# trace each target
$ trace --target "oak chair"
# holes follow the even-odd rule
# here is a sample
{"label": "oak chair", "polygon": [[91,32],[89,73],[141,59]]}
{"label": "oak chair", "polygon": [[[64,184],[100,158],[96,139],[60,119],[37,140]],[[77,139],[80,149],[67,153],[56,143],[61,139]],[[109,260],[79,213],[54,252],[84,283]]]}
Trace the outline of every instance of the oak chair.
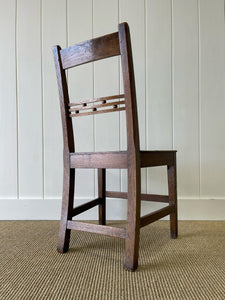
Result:
{"label": "oak chair", "polygon": [[[140,151],[136,96],[133,63],[129,27],[127,23],[121,23],[117,32],[74,45],[68,48],[62,49],[58,45],[53,48],[59,94],[63,132],[64,152],[63,156],[64,168],[62,206],[58,245],[57,248],[60,253],[68,252],[71,229],[106,235],[125,239],[125,269],[133,271],[138,267],[139,236],[141,228],[170,214],[170,229],[172,238],[177,238],[177,200],[176,167],[176,151]],[[77,103],[71,103],[69,97],[65,70],[82,64],[121,55],[121,59],[124,90],[124,94],[97,98]],[[80,153],[75,152],[72,118],[111,112],[117,112],[125,109],[127,130],[127,151]],[[76,168],[88,168],[98,169],[98,198],[87,203],[74,208],[74,185]],[[169,195],[141,194],[141,181],[140,168],[163,166],[167,166]],[[106,225],[106,197],[127,199],[127,222],[125,228],[110,227]],[[106,191],[106,168],[128,169],[128,192]],[[99,225],[75,221],[71,218],[97,205],[99,206]],[[140,206],[141,200],[169,203],[165,207],[140,218]]]}

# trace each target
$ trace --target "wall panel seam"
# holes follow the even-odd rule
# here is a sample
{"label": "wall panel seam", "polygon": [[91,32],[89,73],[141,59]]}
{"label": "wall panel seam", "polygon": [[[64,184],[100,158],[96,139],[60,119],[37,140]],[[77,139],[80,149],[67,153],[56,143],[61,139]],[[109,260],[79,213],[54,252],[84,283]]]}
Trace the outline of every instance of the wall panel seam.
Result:
{"label": "wall panel seam", "polygon": [[18,14],[17,0],[15,0],[15,74],[16,92],[16,126],[17,144],[17,184],[17,199],[19,199],[19,119],[18,115],[19,111],[18,102],[18,34],[17,30]]}
{"label": "wall panel seam", "polygon": [[44,156],[45,151],[44,146],[45,148],[44,141],[44,110],[43,99],[44,95],[43,82],[43,0],[40,0],[40,51],[41,67],[40,65],[41,71],[41,111],[42,117],[41,115],[42,129],[42,192],[43,198],[44,200],[45,192],[45,176],[44,172],[45,164],[45,154]]}
{"label": "wall panel seam", "polygon": [[[148,125],[147,118],[148,117],[147,110],[147,63],[147,25],[146,27],[147,21],[147,13],[146,4],[146,0],[144,0],[144,44],[145,42],[144,47],[144,67],[145,85],[145,93],[144,91],[145,99],[145,103],[144,107],[145,111],[145,150],[147,150],[147,123]],[[147,169],[143,172],[145,172],[145,176],[146,180],[145,185],[145,190],[147,193],[148,179],[148,174]]]}
{"label": "wall panel seam", "polygon": [[[66,21],[65,27],[66,31],[66,47],[70,46],[68,45],[69,37],[69,28],[68,13],[68,0],[65,1],[65,5]],[[67,83],[69,86],[69,74],[68,70],[64,71],[66,72],[66,77]]]}
{"label": "wall panel seam", "polygon": [[[122,122],[120,121],[119,128],[120,134],[119,138],[120,148],[121,151],[122,139]],[[123,181],[122,171],[120,168],[120,191],[122,191]],[[118,25],[120,22],[120,1],[122,0],[118,0]],[[119,64],[119,71],[118,69],[119,75],[119,91],[121,94],[121,87],[120,80],[121,82],[120,73],[121,68],[120,70],[120,68],[121,64]],[[121,114],[123,113],[119,112],[120,116],[121,116]]]}
{"label": "wall panel seam", "polygon": [[[119,112],[118,124],[119,146],[119,150],[121,150],[121,112]],[[118,89],[120,95],[121,84],[120,86],[120,57],[120,55],[118,58]],[[122,191],[122,173],[120,168],[119,173],[119,190]],[[117,0],[117,18],[118,16],[117,21],[119,26],[120,11],[119,8],[120,3],[119,5],[119,0]]]}
{"label": "wall panel seam", "polygon": [[174,143],[174,13],[173,15],[174,4],[173,0],[171,0],[171,116],[172,134],[172,148],[173,150],[175,146]]}
{"label": "wall panel seam", "polygon": [[[95,95],[95,89],[94,85],[95,79],[95,67],[94,62],[90,63],[92,64],[92,92],[93,98]],[[95,117],[94,115],[92,116],[93,122],[93,150],[95,153],[96,145],[96,136],[95,132],[96,128],[95,123]],[[94,0],[92,0],[92,18],[91,22],[92,30],[92,38],[94,38]],[[96,174],[95,169],[93,173],[94,187],[94,191],[93,191],[96,198]]]}
{"label": "wall panel seam", "polygon": [[200,198],[202,194],[201,179],[202,175],[201,177],[202,172],[201,167],[201,136],[201,96],[202,98],[201,91],[201,47],[200,36],[201,32],[200,23],[200,0],[197,0],[197,4],[198,24],[198,128],[199,149],[199,196]]}

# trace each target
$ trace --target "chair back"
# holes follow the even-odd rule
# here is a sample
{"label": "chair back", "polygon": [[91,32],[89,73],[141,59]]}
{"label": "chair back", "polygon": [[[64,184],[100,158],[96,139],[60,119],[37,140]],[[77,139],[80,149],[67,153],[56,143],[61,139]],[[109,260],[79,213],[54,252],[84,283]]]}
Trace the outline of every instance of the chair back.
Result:
{"label": "chair back", "polygon": [[[64,150],[69,153],[75,152],[72,119],[74,117],[78,117],[126,110],[127,140],[127,146],[130,153],[137,153],[139,150],[139,136],[137,110],[135,85],[133,63],[129,27],[127,23],[120,23],[118,32],[113,33],[77,44],[67,48],[61,49],[60,46],[54,46],[53,49],[59,94],[63,132]],[[66,70],[80,65],[119,55],[121,55],[122,72],[124,88],[124,94],[106,96],[106,97],[95,98],[79,102],[70,102],[66,75]]]}

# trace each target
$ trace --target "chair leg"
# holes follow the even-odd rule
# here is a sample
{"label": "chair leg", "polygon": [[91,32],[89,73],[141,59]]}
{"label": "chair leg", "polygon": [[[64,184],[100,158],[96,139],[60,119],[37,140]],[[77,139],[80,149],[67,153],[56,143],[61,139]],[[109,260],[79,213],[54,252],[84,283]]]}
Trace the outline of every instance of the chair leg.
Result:
{"label": "chair leg", "polygon": [[140,226],[140,197],[141,193],[140,186],[140,168],[128,168],[128,193],[127,216],[126,236],[125,245],[125,262],[124,267],[126,270],[133,271],[137,269],[138,265],[139,246]]}
{"label": "chair leg", "polygon": [[66,228],[67,226],[67,220],[72,220],[73,214],[74,191],[75,179],[75,169],[69,169],[64,168],[63,189],[63,191],[61,217],[58,244],[57,248],[58,252],[63,253],[67,252],[69,248],[70,236],[70,234],[71,230]]}
{"label": "chair leg", "polygon": [[106,199],[105,195],[106,191],[106,170],[104,169],[98,169],[98,197],[102,199],[102,203],[99,206],[99,224],[102,225],[106,225]]}
{"label": "chair leg", "polygon": [[175,210],[174,212],[170,214],[170,226],[171,238],[176,239],[178,234],[178,227],[177,208],[177,185],[176,166],[176,161],[175,159],[175,164],[167,167],[168,173],[168,181],[169,199],[169,204],[171,205],[175,205]]}

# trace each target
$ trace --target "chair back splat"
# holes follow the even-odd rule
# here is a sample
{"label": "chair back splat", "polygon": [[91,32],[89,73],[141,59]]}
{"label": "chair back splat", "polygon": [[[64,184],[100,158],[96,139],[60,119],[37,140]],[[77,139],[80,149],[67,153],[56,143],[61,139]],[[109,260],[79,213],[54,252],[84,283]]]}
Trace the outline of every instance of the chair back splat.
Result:
{"label": "chair back splat", "polygon": [[[70,234],[72,230],[91,232],[125,239],[125,261],[124,266],[126,270],[134,271],[138,266],[140,228],[170,214],[170,230],[172,239],[177,237],[177,196],[176,173],[176,151],[140,151],[136,94],[131,42],[128,23],[121,23],[117,32],[83,42],[64,49],[59,46],[54,46],[53,50],[59,94],[64,146],[63,157],[64,167],[61,217],[57,250],[61,253],[67,252],[69,248]],[[122,111],[125,110],[126,116],[127,140],[127,151],[101,152],[85,152],[81,153],[75,152],[74,137],[72,122],[72,118]],[[79,101],[70,101],[66,75],[66,70],[83,64],[121,55],[122,74],[124,89],[124,94],[111,95]],[[89,168],[98,169],[98,198],[79,206],[74,207],[75,168]],[[145,167],[167,166],[169,195],[141,194],[141,177],[140,168]],[[106,197],[128,199],[127,206],[127,222],[125,228],[106,226]],[[128,192],[106,191],[106,168],[128,169],[127,183],[128,187]],[[99,225],[75,221],[73,217],[93,207],[99,206]],[[168,203],[168,206],[140,218],[140,206],[141,200]]]}

